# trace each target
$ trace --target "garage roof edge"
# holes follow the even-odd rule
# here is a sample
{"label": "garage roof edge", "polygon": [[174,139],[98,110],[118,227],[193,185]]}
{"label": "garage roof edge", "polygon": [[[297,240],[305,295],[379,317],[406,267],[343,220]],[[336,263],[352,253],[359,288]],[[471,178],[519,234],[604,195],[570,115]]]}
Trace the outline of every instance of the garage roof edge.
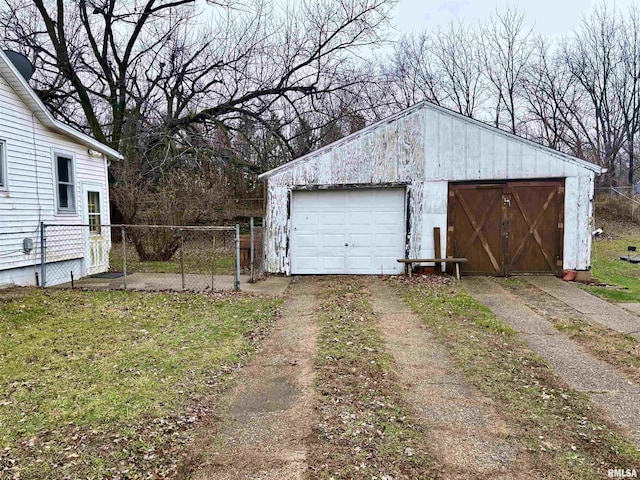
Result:
{"label": "garage roof edge", "polygon": [[447,108],[439,106],[427,101],[423,101],[399,112],[374,123],[360,130],[318,149],[291,161],[259,175],[258,179],[263,180],[290,169],[315,157],[332,150],[344,143],[348,142],[366,134],[384,124],[390,123],[424,108],[427,108],[473,124],[477,126],[511,139],[515,139],[535,148],[543,150],[563,161],[570,162],[599,174],[603,173],[602,167],[593,163],[559,151],[512,133],[487,124],[479,120],[466,116]]}

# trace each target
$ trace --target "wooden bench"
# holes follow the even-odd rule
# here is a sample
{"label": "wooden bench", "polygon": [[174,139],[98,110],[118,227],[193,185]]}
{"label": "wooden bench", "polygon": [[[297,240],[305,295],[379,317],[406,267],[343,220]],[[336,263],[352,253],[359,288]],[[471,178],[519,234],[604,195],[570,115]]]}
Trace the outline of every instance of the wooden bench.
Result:
{"label": "wooden bench", "polygon": [[440,263],[455,263],[456,278],[460,281],[460,263],[468,262],[468,258],[456,258],[450,257],[448,258],[407,259],[397,259],[397,262],[406,264],[408,269],[408,274],[410,278],[411,276],[412,264],[417,263],[435,263],[438,268]]}

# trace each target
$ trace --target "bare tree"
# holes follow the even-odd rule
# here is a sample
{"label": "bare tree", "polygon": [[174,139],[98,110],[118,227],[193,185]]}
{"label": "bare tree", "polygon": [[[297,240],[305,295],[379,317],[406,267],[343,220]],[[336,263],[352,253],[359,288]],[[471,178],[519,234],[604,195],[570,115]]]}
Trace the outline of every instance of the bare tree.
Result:
{"label": "bare tree", "polygon": [[627,129],[625,123],[625,116],[620,101],[620,88],[624,88],[621,69],[621,25],[603,3],[584,21],[581,27],[564,47],[564,59],[568,68],[584,95],[585,107],[585,115],[573,115],[571,121],[574,129],[583,139],[588,150],[584,155],[596,163],[608,169],[607,178],[613,180],[618,163],[618,155],[626,139]]}
{"label": "bare tree", "polygon": [[559,150],[565,150],[577,156],[582,156],[580,137],[573,127],[573,115],[581,115],[580,106],[580,98],[576,88],[576,81],[561,57],[544,39],[539,38],[534,41],[534,47],[531,58],[522,81],[523,93],[526,100],[525,114],[526,135],[540,143]]}
{"label": "bare tree", "polygon": [[483,76],[482,50],[480,46],[480,39],[477,32],[461,23],[452,23],[447,30],[439,30],[430,44],[429,52],[436,60],[436,69],[444,95],[443,104],[466,116],[473,117],[477,115],[477,111],[481,107],[486,95],[486,87]]}
{"label": "bare tree", "polygon": [[625,147],[628,157],[628,174],[627,178],[629,185],[633,185],[635,180],[635,143],[636,135],[640,127],[640,14],[636,6],[630,6],[622,26],[623,33],[620,38],[621,69],[617,78],[617,96],[624,119],[625,127]]}
{"label": "bare tree", "polygon": [[439,105],[444,94],[441,79],[436,71],[435,60],[431,54],[431,46],[433,39],[424,32],[417,36],[406,35],[396,44],[387,64],[382,65],[384,82],[387,88],[386,94],[390,99],[389,103],[393,105],[398,109],[406,108],[421,101],[426,100]]}
{"label": "bare tree", "polygon": [[492,103],[494,110],[493,122],[496,127],[506,128],[513,133],[517,133],[520,92],[525,71],[532,49],[532,29],[525,25],[525,17],[522,12],[514,8],[507,8],[504,13],[497,13],[491,17],[489,24],[481,27],[481,36],[484,55],[484,69],[488,80],[493,87],[495,99]]}

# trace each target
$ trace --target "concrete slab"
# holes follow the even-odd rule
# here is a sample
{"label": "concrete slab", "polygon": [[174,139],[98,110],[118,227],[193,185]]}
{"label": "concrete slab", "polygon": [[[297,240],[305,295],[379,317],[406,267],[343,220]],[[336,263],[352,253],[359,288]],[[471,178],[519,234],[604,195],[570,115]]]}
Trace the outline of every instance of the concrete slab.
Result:
{"label": "concrete slab", "polygon": [[539,288],[548,294],[565,303],[591,320],[619,332],[631,334],[640,341],[640,316],[630,312],[616,305],[592,295],[576,286],[551,276],[522,277],[531,284]]}
{"label": "concrete slab", "polygon": [[437,342],[416,313],[411,311],[388,283],[373,277],[365,279],[365,284],[371,292],[373,310],[378,316],[378,326],[384,338],[387,350],[394,358],[404,397],[414,410],[429,427],[425,432],[442,471],[447,473],[446,478],[507,478],[514,480],[529,478],[534,466],[528,464],[528,456],[518,454],[525,449],[519,443],[515,434],[500,415],[500,406],[467,383],[458,371],[445,347]]}
{"label": "concrete slab", "polygon": [[[640,446],[640,387],[628,380],[610,365],[589,355],[562,333],[554,329],[547,320],[526,306],[522,300],[487,278],[473,278],[467,277],[464,281],[463,285],[469,293],[492,310],[495,315],[513,328],[522,333],[522,338],[529,347],[547,361],[561,377],[573,388],[587,394],[611,416],[612,420],[629,429],[636,444]],[[549,288],[554,282],[540,281]],[[589,294],[571,286],[575,290],[590,296]],[[585,310],[597,304],[593,302]],[[561,289],[563,293],[571,290]],[[538,277],[546,280],[548,277]]]}
{"label": "concrete slab", "polygon": [[637,315],[640,315],[640,303],[618,303],[617,305]]}
{"label": "concrete slab", "polygon": [[[127,289],[152,291],[167,290],[182,291],[182,275],[172,273],[134,273],[127,275]],[[228,291],[234,289],[234,275],[219,275],[185,274],[184,279],[185,290],[204,291],[210,291],[213,286],[213,291]],[[240,290],[246,292],[270,295],[283,295],[291,282],[292,277],[278,276],[270,276],[255,283],[249,283],[250,276],[246,275],[240,275]],[[75,288],[86,288],[102,290],[124,289],[124,277],[108,278],[85,277],[74,282]],[[56,286],[60,288],[71,288],[71,283]]]}

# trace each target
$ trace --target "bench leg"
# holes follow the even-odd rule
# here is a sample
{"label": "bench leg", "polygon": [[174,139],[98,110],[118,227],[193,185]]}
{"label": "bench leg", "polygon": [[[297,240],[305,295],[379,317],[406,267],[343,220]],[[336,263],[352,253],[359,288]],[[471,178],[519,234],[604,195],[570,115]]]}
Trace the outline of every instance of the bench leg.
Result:
{"label": "bench leg", "polygon": [[460,278],[460,266],[459,262],[457,262],[455,264],[456,274],[456,278],[459,282]]}
{"label": "bench leg", "polygon": [[411,263],[407,263],[408,273],[408,277],[411,278],[412,276],[412,265]]}

